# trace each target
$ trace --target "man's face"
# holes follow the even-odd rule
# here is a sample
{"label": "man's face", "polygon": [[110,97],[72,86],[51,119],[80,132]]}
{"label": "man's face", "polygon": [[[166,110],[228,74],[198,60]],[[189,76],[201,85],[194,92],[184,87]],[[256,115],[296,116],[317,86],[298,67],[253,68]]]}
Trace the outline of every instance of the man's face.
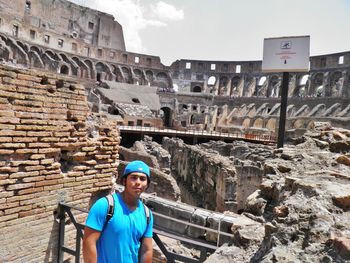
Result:
{"label": "man's face", "polygon": [[144,192],[146,190],[148,183],[146,174],[140,173],[135,172],[130,174],[126,177],[125,184],[125,191],[126,191],[130,194],[136,197],[139,197],[143,191]]}

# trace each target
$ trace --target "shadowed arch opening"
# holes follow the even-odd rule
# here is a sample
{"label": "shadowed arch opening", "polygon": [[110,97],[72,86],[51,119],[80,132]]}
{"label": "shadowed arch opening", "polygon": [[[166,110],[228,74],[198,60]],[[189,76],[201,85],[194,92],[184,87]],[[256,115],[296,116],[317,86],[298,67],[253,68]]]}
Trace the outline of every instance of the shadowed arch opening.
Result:
{"label": "shadowed arch opening", "polygon": [[199,93],[203,92],[202,91],[202,88],[200,86],[197,86],[193,87],[193,88],[192,92]]}
{"label": "shadowed arch opening", "polygon": [[168,107],[162,107],[161,110],[163,113],[162,120],[163,118],[163,123],[164,127],[172,127],[172,110]]}
{"label": "shadowed arch opening", "polygon": [[69,70],[68,66],[64,65],[62,65],[60,69],[60,74],[68,75],[69,74]]}

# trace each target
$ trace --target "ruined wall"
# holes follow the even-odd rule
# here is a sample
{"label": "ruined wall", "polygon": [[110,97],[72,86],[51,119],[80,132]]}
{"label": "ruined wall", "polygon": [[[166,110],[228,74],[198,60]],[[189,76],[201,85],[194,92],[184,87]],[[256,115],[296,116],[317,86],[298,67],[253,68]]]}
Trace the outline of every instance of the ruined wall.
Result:
{"label": "ruined wall", "polygon": [[172,175],[179,181],[187,186],[193,196],[197,201],[196,206],[203,207],[207,209],[218,211],[224,211],[226,210],[237,211],[237,174],[232,162],[226,158],[218,155],[214,156],[207,152],[202,150],[195,146],[186,145],[180,140],[168,139],[164,139],[162,145],[171,154],[171,159]]}
{"label": "ruined wall", "polygon": [[[206,93],[229,98],[250,97],[279,97],[281,92],[281,87],[282,77],[281,73],[261,73],[261,61],[216,61],[194,60],[186,60],[182,59],[173,62],[170,68],[171,77],[179,92]],[[350,52],[339,53],[310,57],[310,63],[311,65],[309,73],[290,73],[289,89],[288,96],[293,97],[349,97],[350,87],[349,77],[350,67]]]}
{"label": "ruined wall", "polygon": [[[118,156],[119,135],[113,124],[102,120],[94,120],[89,114],[84,87],[78,84],[72,80],[42,73],[0,66],[0,202],[0,261],[9,262],[47,262],[56,260],[58,230],[54,215],[58,202],[63,201],[67,203],[87,208],[91,197],[96,195],[101,191],[107,191],[111,186],[111,178],[115,176]],[[66,243],[71,244],[75,235],[73,225],[67,226]],[[83,221],[84,217],[78,217],[79,221]]]}
{"label": "ruined wall", "polygon": [[[12,0],[10,6],[8,1],[1,0],[0,16],[2,20],[2,24],[0,31],[30,42],[34,44],[43,45],[55,49],[60,49],[65,52],[86,52],[87,47],[111,48],[125,51],[125,46],[123,32],[121,25],[115,20],[113,16],[102,12],[78,5],[68,1],[64,0],[55,1],[39,0],[24,1],[20,0]],[[16,25],[18,28],[16,33],[14,28]],[[72,44],[76,44],[74,49]],[[62,41],[60,45],[59,40]]]}

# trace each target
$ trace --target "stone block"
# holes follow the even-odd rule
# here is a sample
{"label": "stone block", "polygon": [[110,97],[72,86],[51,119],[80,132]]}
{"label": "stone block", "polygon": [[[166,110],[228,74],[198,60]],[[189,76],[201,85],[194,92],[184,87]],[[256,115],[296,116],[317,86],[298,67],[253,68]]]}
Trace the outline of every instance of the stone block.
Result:
{"label": "stone block", "polygon": [[24,169],[26,171],[35,171],[44,170],[45,168],[45,166],[40,165],[36,165],[34,166],[25,166]]}
{"label": "stone block", "polygon": [[16,152],[16,154],[33,154],[38,153],[38,149],[17,149]]}
{"label": "stone block", "polygon": [[34,186],[34,183],[18,183],[16,184],[8,185],[6,188],[7,191],[16,190],[22,189],[29,188]]}
{"label": "stone block", "polygon": [[0,117],[0,123],[16,124],[20,123],[20,119],[15,117]]}
{"label": "stone block", "polygon": [[0,136],[24,136],[22,137],[26,136],[26,132],[25,131],[21,131],[7,130],[2,130],[1,128],[0,132]]}

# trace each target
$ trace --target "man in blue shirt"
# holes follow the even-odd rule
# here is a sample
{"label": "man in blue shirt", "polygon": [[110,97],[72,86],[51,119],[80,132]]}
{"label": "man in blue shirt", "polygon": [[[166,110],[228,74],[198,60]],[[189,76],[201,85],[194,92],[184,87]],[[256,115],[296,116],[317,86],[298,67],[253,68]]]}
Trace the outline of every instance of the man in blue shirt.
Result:
{"label": "man in blue shirt", "polygon": [[86,222],[86,226],[84,230],[83,247],[83,257],[85,263],[134,263],[138,262],[147,263],[152,263],[153,250],[152,239],[153,216],[150,212],[149,223],[147,223],[147,217],[145,211],[145,207],[139,199],[141,193],[146,190],[150,182],[150,169],[143,161],[133,161],[128,164],[125,169],[122,178],[122,182],[126,189],[121,193],[113,193],[114,203],[114,212],[112,217],[107,223],[108,203],[106,198],[99,199],[91,208]]}

